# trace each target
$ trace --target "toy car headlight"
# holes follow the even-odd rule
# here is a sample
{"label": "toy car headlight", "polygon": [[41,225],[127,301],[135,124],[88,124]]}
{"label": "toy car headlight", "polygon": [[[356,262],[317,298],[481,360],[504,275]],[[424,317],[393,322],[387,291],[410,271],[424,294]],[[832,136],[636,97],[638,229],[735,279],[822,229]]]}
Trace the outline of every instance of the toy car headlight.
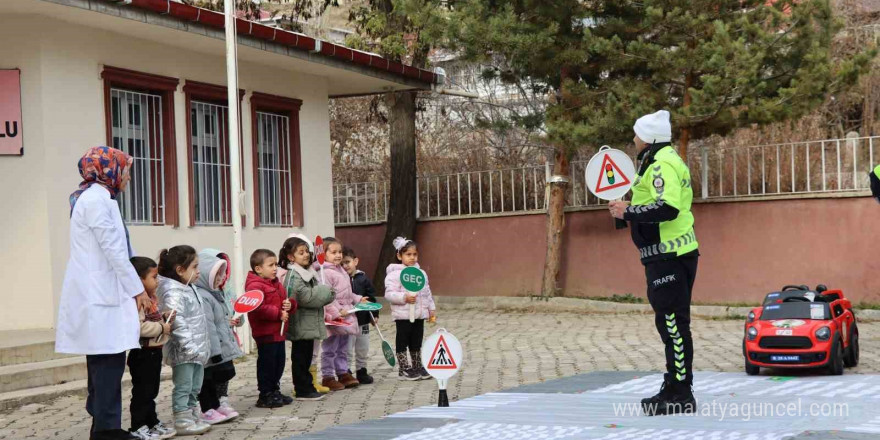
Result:
{"label": "toy car headlight", "polygon": [[754,321],[756,316],[754,312],[755,311],[750,311],[747,316],[747,322],[751,322],[750,323]]}
{"label": "toy car headlight", "polygon": [[815,335],[818,340],[826,341],[830,338],[831,334],[830,328],[826,326],[824,326],[816,330]]}
{"label": "toy car headlight", "polygon": [[757,329],[754,327],[749,327],[747,331],[748,339],[750,340],[754,340],[756,337],[758,333]]}

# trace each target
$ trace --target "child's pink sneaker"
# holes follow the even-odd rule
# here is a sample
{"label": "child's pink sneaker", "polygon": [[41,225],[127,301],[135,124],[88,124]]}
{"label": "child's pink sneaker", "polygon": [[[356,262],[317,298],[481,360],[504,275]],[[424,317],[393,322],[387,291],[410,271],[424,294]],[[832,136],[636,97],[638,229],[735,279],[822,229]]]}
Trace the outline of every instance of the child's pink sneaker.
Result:
{"label": "child's pink sneaker", "polygon": [[222,414],[227,417],[227,420],[231,420],[239,416],[239,413],[225,401],[221,401],[221,405],[217,409],[216,411]]}
{"label": "child's pink sneaker", "polygon": [[212,409],[203,413],[201,417],[204,422],[210,425],[214,425],[217,424],[222,423],[229,420],[229,418],[223,414],[218,411]]}

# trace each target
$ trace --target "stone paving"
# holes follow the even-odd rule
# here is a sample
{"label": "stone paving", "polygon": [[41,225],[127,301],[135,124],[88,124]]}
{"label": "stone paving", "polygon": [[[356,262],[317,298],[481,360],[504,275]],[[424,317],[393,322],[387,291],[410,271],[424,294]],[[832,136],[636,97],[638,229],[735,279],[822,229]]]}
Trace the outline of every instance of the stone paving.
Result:
{"label": "stone paving", "polygon": [[[439,324],[455,334],[465,346],[466,357],[463,369],[449,384],[450,401],[528,384],[595,371],[655,371],[663,368],[662,349],[650,315],[630,315],[511,313],[476,311],[440,310]],[[237,364],[238,376],[230,383],[230,399],[242,415],[235,421],[215,427],[201,439],[275,439],[381,417],[437,402],[435,381],[405,382],[397,380],[397,373],[384,363],[375,331],[369,368],[377,380],[375,384],[331,394],[322,402],[296,402],[290,406],[273,410],[256,408],[255,354]],[[84,410],[84,397],[70,396],[0,414],[0,439],[86,439],[90,420]],[[742,372],[741,340],[743,322],[739,320],[711,320],[695,319],[693,325],[695,340],[695,371]],[[880,367],[880,323],[860,323],[861,362],[858,368],[848,369],[845,374],[879,373]],[[158,403],[161,419],[170,421],[170,382],[163,382]],[[380,324],[386,338],[393,343],[394,327],[392,322],[384,319]],[[125,388],[123,426],[127,427],[130,389]],[[291,391],[289,368],[282,383],[286,394]],[[438,328],[429,324],[426,333]]]}

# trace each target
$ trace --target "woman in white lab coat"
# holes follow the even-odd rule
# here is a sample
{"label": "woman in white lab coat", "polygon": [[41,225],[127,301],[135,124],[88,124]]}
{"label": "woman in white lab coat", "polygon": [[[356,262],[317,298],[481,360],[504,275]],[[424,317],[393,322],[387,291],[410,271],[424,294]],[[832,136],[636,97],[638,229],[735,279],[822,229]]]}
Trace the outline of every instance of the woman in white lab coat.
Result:
{"label": "woman in white lab coat", "polygon": [[78,190],[71,194],[70,254],[61,296],[56,335],[56,352],[87,356],[88,378],[88,391],[87,410],[93,418],[90,440],[135,438],[121,428],[121,379],[124,371],[126,350],[139,347],[139,329],[138,308],[149,302],[141,281],[129,260],[132,255],[127,232],[122,220],[115,197],[123,191],[130,180],[130,170],[133,160],[127,153],[108,147],[93,147],[79,161],[79,171],[83,178]]}

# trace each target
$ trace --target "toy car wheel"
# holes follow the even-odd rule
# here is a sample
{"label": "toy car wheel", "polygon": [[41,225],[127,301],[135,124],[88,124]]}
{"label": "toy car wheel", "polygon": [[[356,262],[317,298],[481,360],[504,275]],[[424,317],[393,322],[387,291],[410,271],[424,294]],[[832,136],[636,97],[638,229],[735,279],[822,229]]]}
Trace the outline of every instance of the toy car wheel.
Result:
{"label": "toy car wheel", "polygon": [[844,368],[844,354],[841,339],[835,339],[831,349],[830,357],[828,365],[828,373],[831,375],[842,375]]}
{"label": "toy car wheel", "polygon": [[854,323],[851,329],[850,345],[846,352],[844,359],[844,365],[849,368],[857,366],[859,362],[859,349],[858,332],[857,328]]}
{"label": "toy car wheel", "polygon": [[760,367],[752,364],[746,358],[745,363],[745,370],[746,374],[752,376],[759,375],[760,371]]}

